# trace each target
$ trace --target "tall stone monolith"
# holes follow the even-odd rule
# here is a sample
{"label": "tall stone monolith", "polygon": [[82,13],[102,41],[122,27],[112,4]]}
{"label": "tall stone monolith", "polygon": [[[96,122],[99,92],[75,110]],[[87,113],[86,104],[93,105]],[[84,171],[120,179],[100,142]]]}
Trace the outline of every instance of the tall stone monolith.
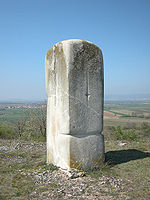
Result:
{"label": "tall stone monolith", "polygon": [[101,162],[104,160],[104,138],[101,133],[103,128],[103,100],[104,86],[103,63],[103,58],[101,50],[95,45],[90,42],[76,39],[73,39],[60,42],[56,44],[47,52],[45,61],[46,69],[46,88],[48,97],[47,112],[47,163],[52,163],[62,168],[67,169],[73,168],[87,170],[100,167]]}

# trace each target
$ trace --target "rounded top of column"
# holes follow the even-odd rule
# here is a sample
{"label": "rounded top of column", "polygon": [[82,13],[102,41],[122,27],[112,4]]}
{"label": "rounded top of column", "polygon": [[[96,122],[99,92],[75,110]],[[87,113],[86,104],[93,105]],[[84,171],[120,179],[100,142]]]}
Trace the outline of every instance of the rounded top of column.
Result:
{"label": "rounded top of column", "polygon": [[59,42],[55,44],[47,51],[46,58],[48,58],[50,54],[54,51],[55,51],[55,48],[61,48],[62,46],[64,53],[68,53],[67,54],[73,50],[73,52],[75,48],[78,48],[78,50],[81,49],[85,49],[85,47],[88,51],[89,47],[92,51],[92,48],[95,52],[95,50],[101,54],[102,56],[102,52],[100,48],[91,42],[86,40],[76,39],[67,39],[69,40],[64,40]]}
{"label": "rounded top of column", "polygon": [[89,41],[85,40],[77,39],[67,39],[69,40],[64,40],[59,42],[54,45],[54,46],[57,45],[61,44],[65,45],[69,44],[67,45],[76,44],[81,44],[79,43],[89,44],[95,46],[95,48],[97,48],[101,49],[93,43]]}
{"label": "rounded top of column", "polygon": [[84,42],[88,43],[93,44],[92,42],[86,40],[76,39],[67,39],[69,40],[64,40],[57,43],[55,44],[59,44],[60,42],[63,43],[80,43]]}

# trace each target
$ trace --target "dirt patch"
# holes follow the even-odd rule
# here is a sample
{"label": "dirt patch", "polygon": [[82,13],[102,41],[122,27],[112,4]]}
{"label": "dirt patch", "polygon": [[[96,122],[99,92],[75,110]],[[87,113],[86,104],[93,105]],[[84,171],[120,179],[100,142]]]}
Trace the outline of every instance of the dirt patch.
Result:
{"label": "dirt patch", "polygon": [[120,119],[118,118],[122,117],[122,115],[116,114],[108,111],[104,111],[104,119],[111,119],[109,118],[114,119]]}

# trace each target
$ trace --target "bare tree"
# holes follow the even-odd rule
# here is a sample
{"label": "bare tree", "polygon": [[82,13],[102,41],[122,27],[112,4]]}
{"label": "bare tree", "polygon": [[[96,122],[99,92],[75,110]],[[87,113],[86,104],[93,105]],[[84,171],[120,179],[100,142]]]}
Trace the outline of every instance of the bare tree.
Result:
{"label": "bare tree", "polygon": [[31,110],[29,119],[30,121],[30,128],[31,128],[33,133],[35,133],[38,137],[38,135],[41,136],[46,137],[46,106],[43,106],[39,108],[34,110]]}
{"label": "bare tree", "polygon": [[15,126],[17,134],[17,136],[18,134],[21,138],[25,130],[26,120],[26,118],[25,118],[21,120],[20,120],[15,123]]}
{"label": "bare tree", "polygon": [[29,110],[26,113],[26,117],[21,120],[20,120],[15,124],[16,128],[16,131],[19,136],[24,139],[31,139],[46,138],[46,104],[43,104],[37,107],[38,108],[33,108]]}

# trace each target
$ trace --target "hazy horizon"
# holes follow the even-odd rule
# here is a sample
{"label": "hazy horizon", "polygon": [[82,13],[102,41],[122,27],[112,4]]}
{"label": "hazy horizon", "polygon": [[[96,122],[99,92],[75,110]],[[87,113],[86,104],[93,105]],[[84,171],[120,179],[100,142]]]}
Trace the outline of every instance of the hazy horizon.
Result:
{"label": "hazy horizon", "polygon": [[62,1],[42,0],[37,1],[33,0],[20,1],[16,0],[12,1],[1,1],[0,14],[0,53],[1,57],[0,62],[0,101],[11,99],[24,99],[28,100],[39,99],[46,99],[45,80],[45,56],[47,51],[56,43],[63,40],[76,38],[90,41],[100,47],[103,53],[104,63],[105,96],[126,95],[150,94],[150,31],[150,0],[128,0],[124,1],[120,0],[96,0],[92,1],[88,0],[84,1],[78,0],[75,1],[67,0]]}
{"label": "hazy horizon", "polygon": [[[125,95],[111,94],[109,95],[104,95],[104,101],[150,101],[150,94],[131,94]],[[34,103],[39,102],[43,102],[47,101],[47,96],[46,98],[40,99],[27,99],[19,98],[21,99],[14,98],[4,99],[0,99],[0,103],[26,103],[30,102],[29,103],[33,102]]]}

